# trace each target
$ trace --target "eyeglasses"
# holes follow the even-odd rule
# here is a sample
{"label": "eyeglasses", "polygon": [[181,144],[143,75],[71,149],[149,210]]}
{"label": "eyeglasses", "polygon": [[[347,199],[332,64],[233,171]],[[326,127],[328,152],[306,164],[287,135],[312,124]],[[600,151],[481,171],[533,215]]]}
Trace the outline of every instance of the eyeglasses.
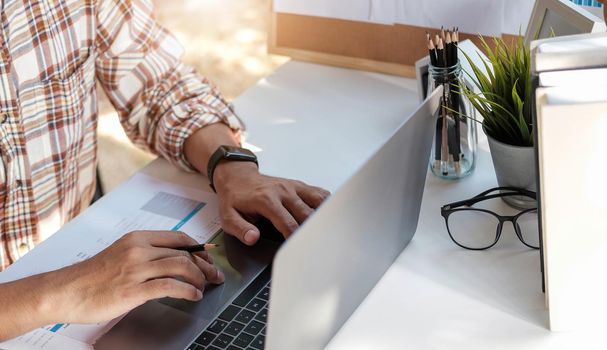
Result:
{"label": "eyeglasses", "polygon": [[[540,245],[539,238],[539,230],[537,214],[537,208],[527,209],[513,216],[503,216],[486,209],[471,207],[482,201],[509,196],[523,196],[536,199],[535,192],[517,188],[507,187],[498,187],[483,192],[478,195],[467,200],[460,201],[445,205],[441,209],[441,214],[445,219],[448,232],[454,243],[463,248],[473,250],[483,250],[493,247],[499,240],[505,222],[512,222],[516,235],[523,244],[534,249],[539,249]],[[473,226],[473,231],[469,228]]]}

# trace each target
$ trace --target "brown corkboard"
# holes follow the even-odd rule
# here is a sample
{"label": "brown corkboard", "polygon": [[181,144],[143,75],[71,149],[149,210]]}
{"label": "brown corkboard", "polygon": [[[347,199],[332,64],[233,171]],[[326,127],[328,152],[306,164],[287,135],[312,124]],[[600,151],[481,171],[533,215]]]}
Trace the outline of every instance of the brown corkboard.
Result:
{"label": "brown corkboard", "polygon": [[[425,32],[436,33],[438,29],[401,25],[388,25],[310,16],[270,12],[270,28],[268,44],[269,53],[284,55],[300,60],[349,68],[359,69],[408,77],[415,77],[415,62],[428,54],[425,39]],[[478,45],[480,41],[477,34],[460,33],[460,40],[470,39]],[[509,41],[516,36],[504,35],[505,39]]]}

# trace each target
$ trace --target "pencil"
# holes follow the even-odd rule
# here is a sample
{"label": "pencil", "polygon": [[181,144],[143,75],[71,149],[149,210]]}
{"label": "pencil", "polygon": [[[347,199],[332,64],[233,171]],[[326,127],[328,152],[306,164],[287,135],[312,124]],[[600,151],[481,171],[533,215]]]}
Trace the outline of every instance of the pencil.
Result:
{"label": "pencil", "polygon": [[455,64],[453,61],[453,53],[452,40],[450,32],[447,32],[446,37],[445,44],[446,44],[445,48],[446,58],[446,66],[449,67],[453,66]]}
{"label": "pencil", "polygon": [[439,38],[436,53],[437,51],[437,62],[439,67],[445,67],[446,61],[445,63],[444,47],[442,39],[440,39]]}
{"label": "pencil", "polygon": [[438,63],[437,58],[437,54],[436,49],[432,40],[429,39],[428,42],[428,46],[430,61],[432,65],[433,66],[437,66]]}
{"label": "pencil", "polygon": [[191,253],[211,250],[219,247],[219,245],[215,244],[201,244],[197,245],[187,246],[175,248],[177,250],[185,251]]}

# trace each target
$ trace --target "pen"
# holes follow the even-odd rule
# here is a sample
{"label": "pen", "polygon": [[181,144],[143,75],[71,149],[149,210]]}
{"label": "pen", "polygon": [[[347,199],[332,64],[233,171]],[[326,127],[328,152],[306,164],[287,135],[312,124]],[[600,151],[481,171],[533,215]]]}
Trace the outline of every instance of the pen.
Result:
{"label": "pen", "polygon": [[[441,163],[441,149],[442,145],[441,141],[442,133],[442,116],[437,116],[436,119],[435,142],[435,151],[434,168],[437,173],[440,171]],[[436,112],[440,115],[440,111]]]}
{"label": "pen", "polygon": [[175,248],[177,250],[185,251],[191,253],[211,250],[216,248],[220,246],[216,244],[210,244],[206,243],[208,244],[203,244],[187,246]]}

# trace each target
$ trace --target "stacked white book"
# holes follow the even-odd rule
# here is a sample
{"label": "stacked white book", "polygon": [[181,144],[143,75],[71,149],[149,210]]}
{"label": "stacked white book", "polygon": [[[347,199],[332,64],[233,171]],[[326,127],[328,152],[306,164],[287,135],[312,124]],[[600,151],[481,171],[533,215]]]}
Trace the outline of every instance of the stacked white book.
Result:
{"label": "stacked white book", "polygon": [[607,279],[604,274],[607,265],[607,33],[549,39],[532,43],[533,74],[538,86],[536,93],[536,122],[539,176],[539,187],[546,299],[550,317],[550,328],[554,331],[581,330],[603,326],[607,308]]}

